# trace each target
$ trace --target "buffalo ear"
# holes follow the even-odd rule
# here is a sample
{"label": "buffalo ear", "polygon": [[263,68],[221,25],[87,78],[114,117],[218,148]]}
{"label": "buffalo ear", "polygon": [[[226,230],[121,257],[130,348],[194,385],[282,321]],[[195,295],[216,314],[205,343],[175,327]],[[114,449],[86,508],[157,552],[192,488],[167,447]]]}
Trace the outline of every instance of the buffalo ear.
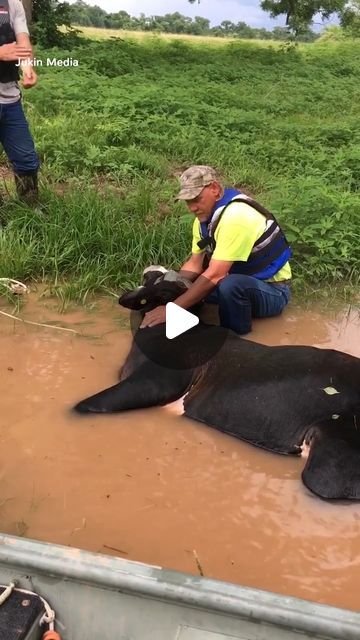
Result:
{"label": "buffalo ear", "polygon": [[145,286],[154,284],[158,279],[162,277],[166,274],[168,270],[164,267],[160,265],[152,265],[145,268],[143,272],[143,284]]}
{"label": "buffalo ear", "polygon": [[152,272],[147,272],[143,277],[143,284],[146,288],[150,286],[153,286],[156,282],[158,280],[163,277],[164,273],[157,271],[150,271]]}
{"label": "buffalo ear", "polygon": [[[163,280],[157,284],[153,287],[151,299],[155,301],[159,305],[164,305],[169,302],[171,302],[184,293],[187,289],[186,285],[182,282],[170,281]],[[147,287],[144,291],[148,291]]]}

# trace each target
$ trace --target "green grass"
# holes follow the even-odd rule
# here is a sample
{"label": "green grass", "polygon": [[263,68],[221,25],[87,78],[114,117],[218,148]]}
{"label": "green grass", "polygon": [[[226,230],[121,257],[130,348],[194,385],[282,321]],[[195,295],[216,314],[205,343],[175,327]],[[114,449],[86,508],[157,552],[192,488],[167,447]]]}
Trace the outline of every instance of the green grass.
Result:
{"label": "green grass", "polygon": [[5,230],[0,236],[0,254],[7,273],[16,273],[20,280],[29,281],[51,278],[53,291],[59,295],[85,302],[91,293],[98,291],[114,292],[122,287],[131,287],[135,285],[144,266],[144,255],[146,264],[179,264],[187,253],[190,240],[189,216],[171,216],[165,225],[157,213],[155,200],[149,197],[150,181],[144,180],[133,195],[120,201],[116,193],[104,192],[102,197],[91,187],[69,191],[60,198],[52,193],[50,189],[43,193],[43,215],[31,211],[14,203],[8,209],[8,222]]}
{"label": "green grass", "polygon": [[294,248],[293,270],[297,291],[325,288],[331,293],[335,287],[346,295],[357,288],[359,280],[360,152],[359,112],[360,42],[315,43],[287,53],[271,45],[252,42],[232,42],[216,45],[153,37],[136,42],[132,39],[85,42],[72,51],[37,52],[37,58],[70,56],[79,60],[80,67],[60,68],[38,68],[39,86],[24,94],[25,106],[42,160],[42,187],[45,213],[43,217],[9,200],[0,213],[8,222],[0,231],[0,275],[38,281],[45,278],[63,292],[64,282],[70,297],[84,300],[92,291],[111,291],[138,283],[143,266],[155,262],[177,267],[189,254],[191,218],[181,204],[173,203],[179,173],[189,164],[202,163],[217,166],[227,183],[245,187],[276,213]]}

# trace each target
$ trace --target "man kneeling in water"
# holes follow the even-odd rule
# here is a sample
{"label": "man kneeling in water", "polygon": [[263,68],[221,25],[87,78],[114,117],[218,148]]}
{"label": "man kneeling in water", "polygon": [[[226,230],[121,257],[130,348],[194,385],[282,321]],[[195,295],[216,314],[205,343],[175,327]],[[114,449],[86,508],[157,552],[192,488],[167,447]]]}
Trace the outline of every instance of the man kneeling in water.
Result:
{"label": "man kneeling in water", "polygon": [[[224,188],[214,168],[198,164],[187,169],[180,177],[180,191],[176,199],[185,201],[188,209],[195,217],[193,225],[192,255],[181,268],[180,273],[193,281],[191,287],[173,302],[186,310],[203,300],[219,305],[220,326],[231,329],[241,335],[251,331],[252,319],[279,315],[289,301],[290,293],[291,269],[289,263],[291,250],[284,234],[274,216],[261,205],[236,189]],[[159,306],[145,315],[141,327],[154,326],[166,321],[166,306]]]}

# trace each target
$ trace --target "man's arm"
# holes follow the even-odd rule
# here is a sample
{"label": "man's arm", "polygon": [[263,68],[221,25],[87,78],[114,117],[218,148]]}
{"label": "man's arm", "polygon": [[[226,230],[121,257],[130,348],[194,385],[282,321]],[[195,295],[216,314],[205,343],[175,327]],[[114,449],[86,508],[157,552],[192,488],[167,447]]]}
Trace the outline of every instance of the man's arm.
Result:
{"label": "man's arm", "polygon": [[16,35],[16,41],[18,45],[24,47],[28,50],[30,50],[32,56],[32,46],[31,44],[29,35],[26,33],[22,32],[17,34]]}
{"label": "man's arm", "polygon": [[179,272],[180,275],[185,277],[193,281],[203,272],[203,265],[204,253],[199,253],[197,254],[193,253],[189,259],[183,264]]}
{"label": "man's arm", "polygon": [[32,52],[31,47],[25,46],[25,47],[14,42],[0,46],[0,61],[9,62],[18,62],[18,60],[24,60],[32,56]]}
{"label": "man's arm", "polygon": [[[174,301],[177,305],[185,309],[190,308],[205,298],[214,288],[228,273],[233,263],[229,261],[221,261],[211,259],[209,266],[199,278],[198,276],[188,290]],[[151,327],[166,321],[166,307],[162,305],[145,314],[144,318],[139,328]]]}
{"label": "man's arm", "polygon": [[201,277],[198,277],[188,290],[174,301],[179,306],[185,309],[188,309],[202,300],[207,296],[228,273],[233,263],[229,261],[223,261],[211,259],[208,268],[202,273]]}
{"label": "man's arm", "polygon": [[32,48],[29,36],[27,33],[22,32],[16,34],[16,41],[19,46],[30,50],[31,53],[29,57],[21,62],[22,78],[23,82],[22,82],[24,89],[29,88],[35,85],[37,81],[37,75],[34,70],[31,64],[32,54]]}
{"label": "man's arm", "polygon": [[26,18],[25,11],[21,1],[17,0],[12,0],[10,11],[11,22],[15,33],[16,41],[18,47],[28,50],[29,52],[28,56],[20,57],[21,63],[20,65],[22,73],[22,84],[24,89],[29,88],[35,85],[37,81],[37,75],[35,72],[31,63],[33,54]]}

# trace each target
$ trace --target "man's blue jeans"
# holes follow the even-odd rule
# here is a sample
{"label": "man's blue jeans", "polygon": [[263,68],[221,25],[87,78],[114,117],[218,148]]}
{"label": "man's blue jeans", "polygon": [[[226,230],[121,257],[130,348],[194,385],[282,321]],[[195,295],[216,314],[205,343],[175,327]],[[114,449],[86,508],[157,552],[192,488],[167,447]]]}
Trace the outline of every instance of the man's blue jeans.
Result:
{"label": "man's blue jeans", "polygon": [[39,168],[39,160],[35,149],[34,144],[24,112],[22,107],[21,100],[10,104],[0,104],[0,141],[11,164],[15,173],[19,176],[31,175],[37,172]]}
{"label": "man's blue jeans", "polygon": [[228,274],[206,298],[205,302],[218,304],[220,321],[221,326],[231,329],[239,334],[245,334],[251,331],[252,317],[261,318],[275,316],[280,314],[290,299],[290,289],[288,285],[280,284],[270,284],[250,276],[238,274]]}

